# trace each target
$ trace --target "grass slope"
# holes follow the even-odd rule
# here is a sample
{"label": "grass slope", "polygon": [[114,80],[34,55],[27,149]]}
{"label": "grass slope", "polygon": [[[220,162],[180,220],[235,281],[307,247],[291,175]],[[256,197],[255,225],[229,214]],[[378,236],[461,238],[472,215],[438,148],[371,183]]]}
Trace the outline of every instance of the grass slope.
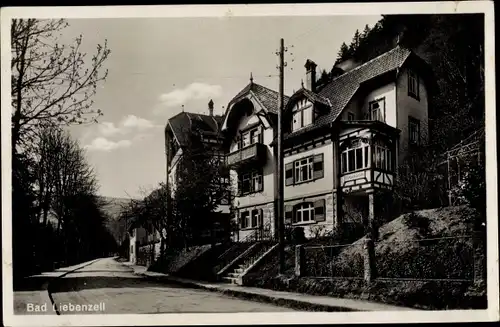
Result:
{"label": "grass slope", "polygon": [[[368,286],[364,284],[362,279],[326,278],[321,279],[308,277],[296,278],[294,274],[294,247],[286,247],[286,271],[284,275],[279,276],[277,267],[278,257],[270,258],[253,275],[253,286],[312,294],[351,298],[368,299],[387,303],[427,309],[480,308],[485,306],[484,292],[477,296],[470,296],[466,293],[471,286],[471,282],[449,281],[431,281],[430,278],[472,279],[473,273],[472,239],[435,240],[422,241],[426,239],[471,235],[473,231],[473,223],[478,214],[474,210],[464,206],[419,211],[414,213],[405,214],[382,226],[375,250],[377,269],[380,277]],[[363,238],[346,247],[338,247],[335,251],[318,248],[306,252],[306,267],[309,271],[309,275],[328,277],[363,277]],[[316,245],[323,244],[330,244],[331,240],[321,240],[316,239],[308,242]],[[484,250],[474,254],[484,257]],[[423,280],[405,280],[420,278]]]}

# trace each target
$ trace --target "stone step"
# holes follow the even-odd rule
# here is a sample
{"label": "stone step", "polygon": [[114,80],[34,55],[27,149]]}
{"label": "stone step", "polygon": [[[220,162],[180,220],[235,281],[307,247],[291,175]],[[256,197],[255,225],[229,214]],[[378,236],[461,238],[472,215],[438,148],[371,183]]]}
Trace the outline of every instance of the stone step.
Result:
{"label": "stone step", "polygon": [[231,277],[236,278],[240,277],[241,274],[236,272],[231,272],[227,274],[227,277]]}
{"label": "stone step", "polygon": [[226,276],[227,277],[223,277],[223,281],[233,284],[237,284],[237,278],[233,277],[230,277]]}
{"label": "stone step", "polygon": [[242,268],[236,268],[235,267],[234,272],[240,274],[244,272],[246,270]]}

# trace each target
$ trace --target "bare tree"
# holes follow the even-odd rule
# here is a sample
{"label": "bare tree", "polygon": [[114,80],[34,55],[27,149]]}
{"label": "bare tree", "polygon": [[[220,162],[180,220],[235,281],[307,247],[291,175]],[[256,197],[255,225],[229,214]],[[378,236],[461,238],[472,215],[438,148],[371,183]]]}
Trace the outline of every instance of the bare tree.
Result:
{"label": "bare tree", "polygon": [[17,151],[17,147],[27,141],[36,127],[45,124],[80,124],[94,120],[103,113],[92,108],[92,97],[96,92],[98,83],[105,80],[108,71],[101,72],[102,65],[111,53],[106,44],[97,46],[97,52],[88,60],[85,53],[80,52],[82,41],[82,35],[78,36],[71,45],[62,45],[57,42],[62,31],[69,24],[64,20],[13,19],[11,29],[11,53],[12,57],[11,66],[12,71],[11,90],[13,112],[12,123],[12,139],[13,151]]}
{"label": "bare tree", "polygon": [[54,213],[58,220],[57,230],[60,230],[65,218],[68,217],[70,208],[69,202],[78,194],[95,194],[97,187],[97,182],[93,171],[86,161],[84,151],[79,145],[78,142],[72,139],[69,133],[58,127],[53,126],[45,128],[41,131],[39,139],[34,149],[36,159],[35,168],[36,177],[35,186],[35,190],[37,198],[37,216],[39,220],[43,217],[42,223],[46,224],[47,220],[47,216],[50,210]]}

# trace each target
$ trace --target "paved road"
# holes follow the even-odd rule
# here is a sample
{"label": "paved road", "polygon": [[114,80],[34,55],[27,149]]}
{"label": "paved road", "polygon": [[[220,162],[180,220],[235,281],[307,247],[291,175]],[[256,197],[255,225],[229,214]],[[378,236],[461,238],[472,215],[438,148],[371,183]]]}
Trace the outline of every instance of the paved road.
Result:
{"label": "paved road", "polygon": [[[55,303],[61,310],[61,314],[82,314],[85,308],[97,311],[85,311],[85,313],[107,313],[112,314],[137,313],[205,313],[210,312],[214,313],[237,312],[282,312],[294,310],[269,304],[237,299],[207,291],[187,288],[171,284],[159,283],[147,280],[140,276],[134,275],[132,269],[127,267],[111,258],[105,258],[61,278],[53,286],[52,295]],[[87,308],[80,306],[78,309],[77,304],[82,305],[87,304]]]}

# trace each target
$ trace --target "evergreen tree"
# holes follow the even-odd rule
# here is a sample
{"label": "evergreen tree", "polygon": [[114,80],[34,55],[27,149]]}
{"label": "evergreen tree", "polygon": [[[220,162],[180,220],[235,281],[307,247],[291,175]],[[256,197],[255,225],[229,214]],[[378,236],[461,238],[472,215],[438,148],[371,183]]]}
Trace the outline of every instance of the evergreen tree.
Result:
{"label": "evergreen tree", "polygon": [[366,39],[368,36],[371,30],[368,24],[366,24],[364,29],[361,35],[361,39]]}
{"label": "evergreen tree", "polygon": [[343,42],[341,46],[337,56],[336,63],[338,63],[343,61],[347,59],[349,55],[349,48],[345,42]]}
{"label": "evergreen tree", "polygon": [[358,29],[357,29],[354,34],[352,41],[349,48],[350,48],[351,54],[352,55],[354,55],[358,48],[360,43],[361,37],[361,35]]}

